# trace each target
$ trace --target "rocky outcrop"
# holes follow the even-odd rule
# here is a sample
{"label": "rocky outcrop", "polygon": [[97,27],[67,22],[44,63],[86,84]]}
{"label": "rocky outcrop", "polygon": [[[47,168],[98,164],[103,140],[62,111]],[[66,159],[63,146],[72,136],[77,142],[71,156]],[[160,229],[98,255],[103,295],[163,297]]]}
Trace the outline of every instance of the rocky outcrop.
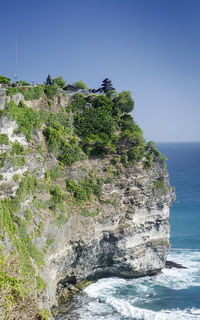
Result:
{"label": "rocky outcrop", "polygon": [[177,268],[178,269],[186,269],[188,268],[180,264],[176,263],[172,261],[167,260],[165,266],[167,269]]}

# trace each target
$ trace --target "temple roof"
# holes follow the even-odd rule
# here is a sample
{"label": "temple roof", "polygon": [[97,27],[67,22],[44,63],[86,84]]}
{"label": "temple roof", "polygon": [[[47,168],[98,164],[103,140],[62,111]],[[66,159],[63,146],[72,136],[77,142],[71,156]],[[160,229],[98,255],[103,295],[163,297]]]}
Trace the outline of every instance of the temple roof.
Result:
{"label": "temple roof", "polygon": [[111,80],[109,78],[105,78],[102,82],[104,83],[108,82],[106,83],[111,83]]}
{"label": "temple roof", "polygon": [[77,88],[72,85],[68,84],[65,88],[64,86],[64,90],[77,91]]}

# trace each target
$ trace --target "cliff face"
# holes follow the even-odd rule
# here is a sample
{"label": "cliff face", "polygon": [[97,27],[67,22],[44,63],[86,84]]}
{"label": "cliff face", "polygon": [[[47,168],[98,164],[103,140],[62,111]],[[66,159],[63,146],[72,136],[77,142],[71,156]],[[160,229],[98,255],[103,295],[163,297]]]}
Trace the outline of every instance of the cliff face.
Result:
{"label": "cliff face", "polygon": [[[36,267],[36,275],[39,274],[46,282],[47,286],[43,292],[44,305],[56,304],[56,290],[84,279],[95,279],[106,276],[136,277],[155,274],[163,268],[169,249],[169,226],[168,219],[170,206],[174,200],[174,194],[169,184],[168,173],[161,163],[155,160],[151,168],[145,169],[141,160],[135,165],[125,167],[120,163],[111,164],[111,160],[109,156],[99,159],[88,159],[84,158],[71,165],[62,167],[61,173],[50,177],[47,172],[52,173],[58,165],[57,157],[49,153],[45,145],[43,129],[33,129],[31,142],[27,142],[25,135],[21,132],[16,132],[18,125],[15,119],[9,119],[3,115],[0,120],[0,134],[8,134],[9,144],[1,144],[0,195],[2,202],[7,198],[14,199],[21,196],[20,205],[14,215],[26,223],[26,233],[31,236],[33,245],[42,253],[45,261],[41,269]],[[101,197],[97,198],[95,194],[83,205],[74,203],[69,192],[66,197],[66,181],[83,181],[89,177],[95,181],[97,187],[101,180]],[[15,249],[16,243],[6,227],[1,243],[7,251]],[[69,97],[62,97],[55,100],[56,109],[60,102],[63,108],[69,104]],[[13,145],[17,141],[23,148],[22,154],[13,153]],[[41,100],[28,105],[37,110],[42,106]],[[3,109],[7,98],[1,93],[1,109]],[[28,191],[20,191],[25,180],[26,179]],[[30,189],[30,177],[34,177],[34,188]],[[31,216],[27,224],[27,215],[31,210]],[[19,103],[19,96],[14,96],[15,101]],[[41,145],[45,146],[41,153]],[[59,187],[59,193],[55,186]],[[32,262],[35,257],[31,256]],[[24,98],[20,95],[20,100]]]}
{"label": "cliff face", "polygon": [[[158,165],[151,170],[145,172],[142,167],[132,168],[127,169],[121,174],[111,183],[105,184],[103,188],[103,198],[105,203],[101,205],[101,213],[96,217],[83,217],[75,212],[70,216],[68,222],[57,238],[55,252],[48,256],[47,267],[49,274],[45,276],[47,281],[54,287],[52,291],[53,292],[58,281],[65,286],[68,283],[75,283],[83,279],[93,280],[101,277],[110,276],[135,277],[156,274],[164,267],[169,249],[169,225],[168,221],[169,213],[169,208],[174,198],[169,185],[167,173]],[[154,182],[161,177],[165,179],[165,190],[157,190],[153,189]],[[96,167],[100,171],[104,168],[101,161],[94,161],[88,165]],[[73,167],[73,175],[77,173],[78,167]]]}

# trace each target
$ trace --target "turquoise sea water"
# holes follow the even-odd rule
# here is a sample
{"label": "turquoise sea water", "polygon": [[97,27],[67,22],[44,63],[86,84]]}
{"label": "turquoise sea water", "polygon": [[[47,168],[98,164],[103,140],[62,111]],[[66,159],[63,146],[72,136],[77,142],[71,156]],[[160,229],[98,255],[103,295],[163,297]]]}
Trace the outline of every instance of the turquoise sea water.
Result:
{"label": "turquoise sea water", "polygon": [[[171,185],[175,186],[177,199],[171,210],[170,218],[171,230],[171,250],[168,259],[186,266],[189,269],[164,269],[160,275],[149,277],[128,280],[116,278],[109,278],[99,280],[84,290],[87,294],[77,304],[77,309],[72,312],[71,319],[92,320],[182,320],[200,320],[200,143],[160,143],[157,148],[166,155],[168,159],[168,168],[170,176]],[[66,315],[59,317],[59,319],[67,319]],[[100,304],[99,299],[105,301]]]}
{"label": "turquoise sea water", "polygon": [[158,144],[158,149],[166,155],[168,159],[168,172],[169,170],[171,184],[176,187],[176,196],[177,200],[171,209],[170,221],[171,225],[171,245],[175,248],[183,248],[200,249],[200,234],[199,230],[200,224],[200,143],[164,143],[162,144]]}

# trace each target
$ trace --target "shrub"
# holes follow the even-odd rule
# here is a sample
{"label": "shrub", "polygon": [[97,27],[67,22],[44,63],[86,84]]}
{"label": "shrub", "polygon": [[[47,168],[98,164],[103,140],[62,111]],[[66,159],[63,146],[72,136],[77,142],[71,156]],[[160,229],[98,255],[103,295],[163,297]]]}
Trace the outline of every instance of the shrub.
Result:
{"label": "shrub", "polygon": [[39,224],[38,229],[38,235],[41,239],[42,235],[44,228],[44,223],[42,220]]}
{"label": "shrub", "polygon": [[67,179],[66,184],[67,190],[72,194],[75,199],[76,202],[80,204],[80,203],[84,203],[88,199],[88,195],[86,191],[81,184],[77,184],[73,181],[69,179]]}
{"label": "shrub", "polygon": [[49,179],[47,178],[49,178],[54,180],[61,176],[61,172],[62,172],[60,167],[59,166],[55,166],[53,169],[49,170],[48,169],[45,173],[45,178]]}
{"label": "shrub", "polygon": [[70,165],[79,160],[80,160],[80,149],[76,144],[72,144],[68,143],[65,142],[62,146],[61,149],[62,153],[60,154],[59,159],[61,162],[61,163],[65,164]]}
{"label": "shrub", "polygon": [[30,222],[32,221],[32,213],[30,209],[26,209],[26,218],[27,222],[31,223]]}
{"label": "shrub", "polygon": [[134,108],[134,102],[131,96],[131,95],[130,91],[124,91],[115,96],[113,100],[114,104],[114,105],[113,109],[115,113],[116,113],[118,109],[121,113],[127,113],[131,112]]}
{"label": "shrub", "polygon": [[155,181],[153,187],[154,190],[159,190],[163,193],[161,194],[165,194],[167,192],[167,188],[165,187],[165,183],[163,179],[159,179]]}
{"label": "shrub", "polygon": [[53,100],[55,95],[58,93],[58,87],[53,85],[45,85],[44,87],[44,91],[48,99]]}
{"label": "shrub", "polygon": [[51,127],[46,127],[44,131],[44,135],[46,139],[47,143],[48,151],[53,153],[56,154],[59,150],[60,149],[63,142],[62,135],[60,131]]}
{"label": "shrub", "polygon": [[3,84],[8,84],[9,86],[10,82],[10,79],[5,76],[0,76],[0,83]]}
{"label": "shrub", "polygon": [[127,152],[125,152],[122,154],[121,161],[122,163],[126,168],[128,164],[128,157]]}
{"label": "shrub", "polygon": [[81,212],[82,215],[86,217],[90,217],[89,216],[91,217],[98,216],[101,211],[100,209],[95,210],[97,211],[91,212],[90,211],[88,208],[83,208]]}
{"label": "shrub", "polygon": [[51,188],[50,192],[52,199],[53,197],[53,202],[57,204],[58,203],[62,202],[65,198],[61,188],[57,185],[52,187]]}
{"label": "shrub", "polygon": [[121,128],[122,132],[135,132],[142,131],[140,127],[136,124],[131,115],[127,114],[125,114],[120,118],[119,122],[120,130]]}
{"label": "shrub", "polygon": [[0,256],[0,288],[1,292],[0,299],[0,306],[1,304],[0,315],[1,319],[27,319],[27,315],[29,315],[30,319],[36,319],[37,307],[37,302],[36,295],[34,291],[33,286],[30,282],[30,277],[24,277],[23,272],[20,270],[21,264],[20,256],[12,254],[5,256],[1,253]]}
{"label": "shrub", "polygon": [[80,93],[75,93],[77,94],[73,95],[71,106],[73,112],[76,112],[83,109],[85,107],[86,101],[85,97]]}
{"label": "shrub", "polygon": [[60,124],[61,125],[65,128],[71,128],[72,124],[71,123],[71,119],[68,114],[67,114],[65,110],[61,110],[60,112],[56,114],[57,120]]}
{"label": "shrub", "polygon": [[[70,141],[71,142],[66,142],[66,140],[64,134],[65,132],[64,127],[59,124],[59,117],[57,122],[57,120],[53,121],[53,124],[55,128],[51,127],[49,127],[45,128],[44,133],[47,143],[48,151],[57,154],[59,150],[60,153],[59,158],[60,162],[64,164],[70,165],[80,159],[80,149],[77,144],[77,142],[75,138]],[[60,120],[65,122],[65,119]]]}
{"label": "shrub", "polygon": [[54,79],[54,80],[58,87],[63,89],[66,85],[66,81],[63,79],[64,78],[60,76]]}
{"label": "shrub", "polygon": [[147,169],[152,167],[154,158],[154,153],[150,151],[150,153],[149,151],[146,155],[146,160],[144,162],[144,168]]}
{"label": "shrub", "polygon": [[103,179],[99,179],[95,178],[91,173],[83,180],[81,180],[77,183],[71,179],[67,179],[66,184],[67,189],[73,197],[74,198],[76,203],[78,204],[82,204],[88,200],[90,200],[92,195],[96,195],[100,200],[100,198],[102,194]]}
{"label": "shrub", "polygon": [[16,193],[19,196],[24,199],[27,195],[34,195],[36,191],[38,183],[35,177],[30,175],[27,171],[24,177],[20,183],[19,187]]}
{"label": "shrub", "polygon": [[18,131],[24,133],[28,142],[29,141],[31,140],[32,129],[35,128],[40,128],[41,124],[41,121],[39,116],[37,112],[26,106],[23,101],[20,101],[18,106],[12,101],[11,101],[5,105],[4,114],[10,119],[15,119],[18,125]]}
{"label": "shrub", "polygon": [[7,95],[12,96],[17,93],[22,93],[24,97],[25,100],[37,100],[41,98],[44,92],[43,90],[43,86],[38,86],[34,87],[25,88],[21,87],[9,87],[7,90]]}
{"label": "shrub", "polygon": [[34,87],[26,88],[26,89],[24,93],[24,96],[25,100],[37,100],[41,98],[43,94],[44,90],[43,92],[43,87],[41,86],[36,86],[38,87]]}
{"label": "shrub", "polygon": [[90,137],[92,133],[94,135],[98,135],[104,133],[108,135],[110,137],[114,130],[114,121],[111,115],[106,110],[91,108],[90,109],[86,109],[80,114],[75,118],[74,124],[76,128],[77,134],[81,136],[82,137]]}
{"label": "shrub", "polygon": [[132,147],[127,151],[128,161],[130,164],[133,164],[139,161],[143,158],[144,154],[144,147],[140,146],[134,146]]}
{"label": "shrub", "polygon": [[98,209],[91,213],[91,215],[92,217],[97,216],[100,214],[101,210],[101,209],[98,208]]}
{"label": "shrub", "polygon": [[41,120],[47,125],[45,126],[49,126],[55,129],[63,131],[65,127],[66,130],[67,129],[71,128],[71,120],[68,114],[63,110],[62,110],[58,113],[50,112],[46,110],[40,110],[40,113],[39,113]]}
{"label": "shrub", "polygon": [[58,86],[58,87],[63,88],[66,86],[66,81],[62,78],[64,77],[60,76],[54,79],[54,80]]}
{"label": "shrub", "polygon": [[59,228],[63,225],[67,223],[67,218],[65,214],[60,214],[56,219],[54,222],[54,225]]}
{"label": "shrub", "polygon": [[86,208],[83,208],[81,212],[82,215],[86,217],[91,216],[90,210]]}
{"label": "shrub", "polygon": [[9,139],[7,134],[0,134],[0,146],[1,144],[4,145],[9,145]]}
{"label": "shrub", "polygon": [[113,102],[110,98],[104,95],[98,95],[100,96],[96,96],[92,101],[92,104],[94,108],[100,108],[105,110],[110,113],[112,112]]}
{"label": "shrub", "polygon": [[21,167],[25,165],[27,160],[25,156],[13,156],[11,159],[12,165],[13,167],[17,167],[17,168]]}
{"label": "shrub", "polygon": [[13,177],[13,179],[16,183],[17,182],[20,180],[20,175],[19,174],[15,174]]}
{"label": "shrub", "polygon": [[39,113],[41,120],[47,125],[45,126],[51,127],[58,130],[61,129],[63,129],[58,120],[57,114],[53,112],[51,112],[44,110],[40,110],[40,113]]}
{"label": "shrub", "polygon": [[20,155],[24,153],[24,148],[19,142],[15,142],[12,144],[12,148],[11,155],[17,154],[15,155]]}
{"label": "shrub", "polygon": [[49,206],[52,211],[56,212],[56,210],[59,211],[64,212],[63,201],[66,200],[66,196],[62,190],[58,185],[57,185],[50,187],[50,191],[51,199],[49,201]]}
{"label": "shrub", "polygon": [[84,151],[87,155],[94,156],[103,156],[111,151],[115,151],[115,145],[112,141],[112,136],[110,139],[107,134],[103,133],[101,133],[97,135],[91,134],[90,136],[83,138],[81,143]]}
{"label": "shrub", "polygon": [[46,248],[48,249],[53,243],[54,243],[55,239],[51,238],[49,238],[46,240],[45,247]]}
{"label": "shrub", "polygon": [[147,150],[154,155],[154,160],[156,160],[157,159],[160,163],[165,164],[165,162],[167,159],[162,153],[158,151],[156,146],[155,142],[151,141],[147,144]]}
{"label": "shrub", "polygon": [[73,85],[75,87],[79,90],[79,89],[86,90],[88,89],[87,85],[81,80],[80,81],[74,82]]}
{"label": "shrub", "polygon": [[42,255],[39,251],[33,244],[31,240],[31,237],[27,234],[26,229],[26,225],[22,219],[15,215],[15,212],[19,210],[20,204],[22,200],[24,200],[26,195],[33,193],[33,187],[29,186],[33,184],[30,182],[30,178],[29,176],[28,181],[26,176],[20,184],[20,186],[17,192],[18,198],[12,199],[6,199],[0,202],[0,230],[8,233],[10,239],[18,252],[20,256],[22,270],[24,277],[30,277],[32,280],[35,274],[34,268],[31,261],[31,258],[33,258],[39,269],[44,262]]}
{"label": "shrub", "polygon": [[37,289],[40,291],[42,291],[47,288],[47,284],[44,279],[39,276],[38,275],[36,279],[37,281]]}

